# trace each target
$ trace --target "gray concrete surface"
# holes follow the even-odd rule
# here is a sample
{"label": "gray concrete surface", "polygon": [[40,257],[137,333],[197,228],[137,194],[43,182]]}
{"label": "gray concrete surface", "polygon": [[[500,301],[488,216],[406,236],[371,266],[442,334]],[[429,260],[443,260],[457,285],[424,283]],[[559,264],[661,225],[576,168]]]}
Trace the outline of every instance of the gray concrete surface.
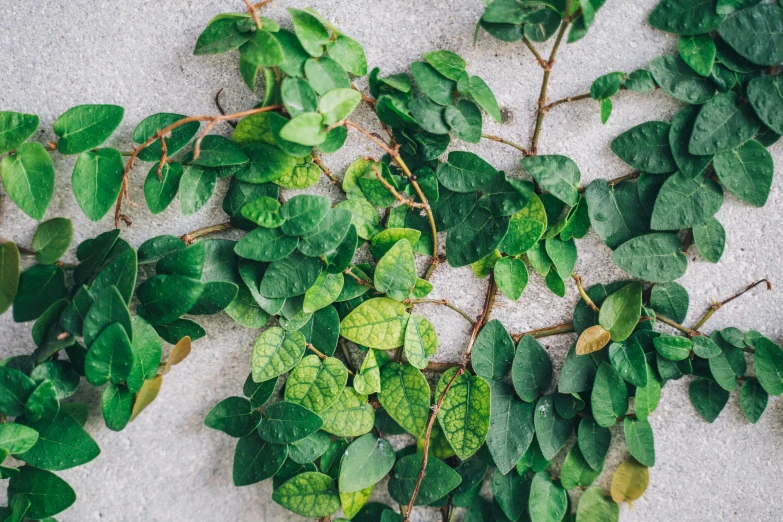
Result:
{"label": "gray concrete surface", "polygon": [[[241,0],[14,1],[0,0],[0,47],[2,54],[0,109],[39,113],[42,125],[36,140],[51,140],[51,123],[69,107],[83,103],[114,103],[126,106],[126,118],[109,145],[127,150],[133,128],[145,116],[160,111],[213,114],[213,95],[223,86],[228,110],[243,110],[256,101],[240,81],[233,54],[220,57],[192,57],[191,52],[197,35],[214,14],[243,9]],[[101,425],[97,394],[83,394],[96,416],[87,426],[102,448],[101,456],[88,465],[62,473],[80,495],[76,505],[57,519],[67,522],[216,520],[230,522],[299,520],[272,502],[270,483],[235,489],[230,480],[234,440],[204,427],[202,421],[211,406],[226,396],[241,393],[255,333],[221,315],[203,320],[209,336],[196,343],[189,359],[167,376],[158,401],[125,431],[113,434]],[[774,398],[761,421],[753,427],[741,417],[735,393],[722,416],[712,426],[699,419],[688,401],[686,381],[666,385],[659,409],[652,418],[657,455],[648,492],[632,509],[622,508],[624,522],[725,520],[768,521],[781,520],[780,479],[783,462],[783,406]],[[396,73],[431,49],[452,49],[467,59],[470,72],[484,78],[494,91],[509,120],[503,125],[487,123],[487,131],[526,144],[542,74],[523,45],[501,44],[482,33],[477,47],[472,46],[473,27],[483,9],[480,0],[310,0],[278,0],[264,13],[281,20],[285,7],[313,7],[365,46],[371,66],[380,65],[384,74]],[[783,208],[781,176],[777,176],[766,208],[754,209],[729,196],[718,216],[728,234],[726,254],[716,266],[694,256],[682,283],[691,293],[690,324],[711,303],[764,276],[783,283],[778,236]],[[676,49],[676,39],[647,27],[646,18],[656,0],[609,0],[585,40],[562,49],[551,83],[551,99],[584,93],[596,76],[612,71],[633,71],[657,55]],[[545,120],[541,152],[567,154],[579,164],[585,183],[597,178],[614,178],[630,170],[610,153],[610,140],[636,123],[674,115],[678,105],[661,93],[642,95],[624,93],[616,98],[614,115],[606,126],[600,124],[596,102],[582,102],[556,109]],[[578,294],[570,287],[565,300],[548,293],[540,278],[534,276],[518,304],[500,297],[495,314],[511,331],[523,331],[567,321]],[[756,290],[715,315],[708,326],[756,328],[780,343],[783,294],[776,288],[771,292]],[[183,219],[177,201],[165,213],[152,217],[144,206],[128,209],[135,224],[123,236],[136,246],[149,237],[163,233],[180,234],[224,219],[216,196],[203,211]],[[75,243],[113,227],[111,216],[92,224],[79,211],[69,184],[74,158],[53,154],[58,173],[56,194],[46,217],[67,216],[75,221]],[[434,275],[434,297],[447,297],[474,315],[478,313],[485,283],[476,280],[469,270],[443,267]],[[578,271],[590,285],[624,276],[609,260],[609,251],[593,233],[579,242]],[[463,321],[448,310],[421,307],[436,325],[442,343],[436,361],[458,360],[468,334]],[[29,245],[36,224],[20,212],[0,190],[0,235]],[[0,357],[31,352],[30,324],[15,324],[8,313],[0,318]],[[500,169],[519,174],[519,153],[499,144],[486,142],[472,148]],[[353,135],[348,146],[326,160],[339,176],[354,158],[379,152]],[[563,336],[543,342],[559,365],[573,337]],[[147,169],[140,167],[132,174],[131,199],[143,203],[142,184]],[[415,520],[440,520],[436,513],[419,509]],[[608,467],[611,471],[624,457],[623,451],[613,451]],[[371,115],[362,107],[357,120],[371,124]],[[771,149],[778,165],[783,159],[783,146]],[[337,195],[324,181],[315,190]],[[384,484],[375,495],[385,497]],[[606,488],[610,474],[600,479]]]}

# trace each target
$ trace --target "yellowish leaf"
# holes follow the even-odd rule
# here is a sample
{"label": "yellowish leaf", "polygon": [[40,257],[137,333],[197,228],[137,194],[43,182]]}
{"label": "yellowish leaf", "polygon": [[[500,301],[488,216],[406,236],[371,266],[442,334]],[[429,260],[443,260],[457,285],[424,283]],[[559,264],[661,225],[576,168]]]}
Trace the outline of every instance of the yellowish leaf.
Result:
{"label": "yellowish leaf", "polygon": [[644,466],[631,457],[628,457],[617,469],[613,478],[611,486],[611,494],[612,498],[616,503],[627,502],[631,503],[641,497],[647,488],[649,481],[649,473],[648,468]]}
{"label": "yellowish leaf", "polygon": [[166,362],[163,374],[169,373],[171,367],[180,363],[191,353],[191,339],[188,335],[179,340],[170,354]]}
{"label": "yellowish leaf", "polygon": [[158,394],[162,383],[162,375],[157,375],[151,380],[145,381],[138,393],[132,409],[132,412],[130,420],[132,421],[150,404],[154,401]]}
{"label": "yellowish leaf", "polygon": [[583,331],[581,335],[579,336],[576,347],[576,355],[584,355],[598,351],[605,347],[611,339],[610,332],[599,325],[595,325]]}

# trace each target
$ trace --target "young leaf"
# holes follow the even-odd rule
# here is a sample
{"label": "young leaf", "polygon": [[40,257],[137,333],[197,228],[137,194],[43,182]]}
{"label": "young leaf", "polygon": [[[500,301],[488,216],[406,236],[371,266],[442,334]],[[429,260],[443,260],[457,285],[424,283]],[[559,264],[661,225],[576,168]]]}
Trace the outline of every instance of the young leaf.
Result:
{"label": "young leaf", "polygon": [[358,106],[361,101],[361,95],[358,91],[348,88],[341,88],[332,90],[323,95],[319,102],[319,111],[324,117],[324,123],[328,125],[334,124],[344,119]]}
{"label": "young leaf", "polygon": [[354,40],[344,35],[338,35],[335,39],[331,40],[327,43],[326,50],[330,57],[336,61],[349,73],[355,76],[363,76],[367,74],[367,63],[365,53],[361,45]]}
{"label": "young leaf", "polygon": [[424,369],[428,364],[428,358],[432,356],[437,352],[438,346],[438,340],[436,332],[431,323],[425,318],[417,314],[412,314],[408,322],[405,333],[404,350],[405,356],[412,365],[420,369]]}
{"label": "young leaf", "polygon": [[252,374],[254,382],[265,382],[291,370],[301,359],[306,349],[304,336],[298,331],[287,332],[280,327],[273,327],[264,331],[255,341],[252,358]]}
{"label": "young leaf", "polygon": [[629,504],[641,497],[646,490],[649,483],[649,473],[648,468],[642,465],[633,458],[629,456],[616,470],[612,480],[611,489],[611,496],[615,503],[629,502]]}
{"label": "young leaf", "polygon": [[459,368],[454,367],[444,372],[439,381],[435,391],[435,396],[440,397],[446,389],[447,383],[452,382],[452,386],[446,393],[441,407],[438,413],[438,420],[446,438],[460,459],[465,460],[474,454],[485,441],[490,423],[490,388],[486,381],[479,377],[463,373],[452,380]]}
{"label": "young leaf", "polygon": [[581,496],[577,507],[576,518],[576,522],[589,522],[599,520],[606,522],[619,522],[619,506],[614,502],[607,498],[600,487],[594,486],[587,489]]}
{"label": "young leaf", "polygon": [[690,36],[680,38],[678,47],[681,58],[696,72],[702,76],[709,77],[712,70],[716,52],[716,48],[715,44],[710,36],[706,34]]}
{"label": "young leaf", "polygon": [[317,355],[311,355],[303,358],[291,372],[286,383],[284,400],[302,405],[315,413],[319,413],[329,408],[338,398],[347,382],[348,374],[346,367],[340,360],[330,357],[322,361]]}
{"label": "young leaf", "polygon": [[410,365],[405,365],[394,362],[390,362],[381,368],[381,390],[377,397],[390,416],[404,429],[415,436],[422,436],[425,432],[430,406],[430,388],[427,381],[418,369]]}
{"label": "young leaf", "polygon": [[394,465],[396,457],[393,448],[386,439],[378,438],[369,433],[354,440],[348,447],[340,463],[340,468],[338,484],[341,493],[349,493],[360,491],[376,484],[386,476]]}
{"label": "young leaf", "polygon": [[313,57],[320,57],[323,53],[323,46],[329,42],[329,32],[317,18],[311,14],[305,11],[294,9],[288,9],[292,19],[294,27],[294,31],[302,47]]}
{"label": "young leaf", "polygon": [[346,386],[337,401],[328,409],[320,414],[324,421],[323,430],[334,435],[342,437],[357,437],[368,433],[373,427],[375,420],[375,411],[365,395],[361,395],[354,388]]}

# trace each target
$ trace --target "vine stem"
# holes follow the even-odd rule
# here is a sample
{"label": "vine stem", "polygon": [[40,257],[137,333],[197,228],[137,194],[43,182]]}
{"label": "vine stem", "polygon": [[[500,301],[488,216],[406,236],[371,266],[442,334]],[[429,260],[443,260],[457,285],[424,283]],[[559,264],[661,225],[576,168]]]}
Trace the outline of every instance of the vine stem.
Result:
{"label": "vine stem", "polygon": [[522,152],[526,156],[531,156],[530,152],[522,146],[518,144],[500,137],[494,135],[482,134],[481,137],[488,140],[498,142],[507,145],[516,149]]}
{"label": "vine stem", "polygon": [[422,204],[430,225],[433,245],[430,264],[423,278],[427,280],[432,276],[440,261],[438,255],[438,242],[437,229],[432,211],[427,199],[409,168],[400,155],[397,147],[391,147],[376,135],[368,131],[350,120],[343,120],[331,126],[329,129],[342,126],[355,129],[372,141],[387,153],[403,172],[410,182]]}
{"label": "vine stem", "polygon": [[313,163],[317,165],[325,176],[342,192],[344,193],[340,180],[336,178],[328,167],[324,163],[316,154],[315,152],[312,152],[311,155]]}
{"label": "vine stem", "polygon": [[583,287],[582,282],[582,277],[576,274],[572,274],[572,278],[573,278],[575,282],[580,295],[582,299],[595,313],[600,311],[599,307],[595,304],[587,294]]}
{"label": "vine stem", "polygon": [[697,330],[686,327],[660,314],[656,313],[655,316],[656,319],[670,326],[691,337],[701,335]]}
{"label": "vine stem", "polygon": [[537,154],[538,145],[544,117],[546,113],[547,92],[553,66],[559,49],[566,31],[572,20],[568,14],[571,8],[572,0],[566,0],[564,12],[565,15],[562,21],[553,47],[545,67],[539,96],[537,113],[535,127],[531,144],[530,151],[533,155]]}
{"label": "vine stem", "polygon": [[121,213],[123,199],[128,199],[128,182],[130,173],[140,152],[159,139],[167,137],[169,133],[181,126],[191,122],[204,121],[208,122],[205,128],[200,134],[195,143],[193,154],[193,160],[199,158],[201,141],[218,122],[238,119],[256,114],[282,109],[283,105],[273,105],[244,111],[232,114],[226,114],[195,116],[184,118],[164,128],[156,133],[132,152],[124,170],[121,188],[115,208],[115,227],[118,228],[121,220],[129,224],[130,220]]}
{"label": "vine stem", "polygon": [[523,42],[528,48],[534,56],[538,64],[541,68],[546,69],[548,65],[547,66],[547,61],[543,58],[533,45],[529,39],[525,35],[522,40]]}
{"label": "vine stem", "polygon": [[407,301],[410,305],[422,304],[437,304],[448,307],[453,310],[459,314],[468,321],[471,325],[475,325],[475,321],[464,311],[449,301],[445,299],[440,300],[430,299],[414,299]]}
{"label": "vine stem", "polygon": [[385,179],[377,167],[373,163],[372,168],[378,180],[395,198],[399,202],[412,208],[425,208],[424,203],[419,203],[399,193],[390,182]]}
{"label": "vine stem", "polygon": [[556,107],[562,104],[564,104],[582,100],[587,99],[591,97],[589,93],[579,95],[567,97],[553,102],[549,104],[544,106],[543,111],[547,112]]}
{"label": "vine stem", "polygon": [[[15,244],[20,255],[27,256],[34,256],[37,254],[34,250],[27,248],[7,239],[0,237],[0,244],[11,243]],[[65,263],[61,261],[58,261],[54,263],[57,266],[66,270],[71,270],[76,268],[76,265]]]}
{"label": "vine stem", "polygon": [[711,317],[715,313],[722,307],[760,285],[766,283],[767,290],[769,291],[773,288],[770,282],[767,278],[764,278],[748,285],[745,289],[720,302],[713,303],[697,323],[694,325],[693,330],[696,331],[704,325]]}
{"label": "vine stem", "polygon": [[466,348],[463,360],[455,373],[449,381],[440,395],[430,414],[424,440],[423,449],[422,462],[414,489],[411,498],[405,511],[404,522],[410,522],[410,516],[414,506],[415,501],[426,473],[431,434],[437,415],[441,408],[447,394],[453,385],[457,378],[466,372],[472,350],[479,332],[491,313],[496,295],[496,286],[494,282],[494,276],[491,274],[484,305],[481,315],[477,319],[474,325],[470,339]]}
{"label": "vine stem", "polygon": [[363,286],[367,286],[369,288],[373,288],[374,290],[374,285],[370,282],[363,279],[357,275],[352,272],[352,268],[350,267],[343,272],[344,274],[349,276],[356,280],[359,284]]}
{"label": "vine stem", "polygon": [[180,236],[180,239],[186,243],[186,245],[190,245],[198,239],[205,236],[224,231],[231,230],[234,228],[230,222],[218,224],[203,227]]}
{"label": "vine stem", "polygon": [[511,336],[516,344],[521,338],[527,335],[537,338],[547,337],[556,335],[575,332],[574,324],[571,322],[561,324],[543,328],[531,330],[526,332],[515,334]]}

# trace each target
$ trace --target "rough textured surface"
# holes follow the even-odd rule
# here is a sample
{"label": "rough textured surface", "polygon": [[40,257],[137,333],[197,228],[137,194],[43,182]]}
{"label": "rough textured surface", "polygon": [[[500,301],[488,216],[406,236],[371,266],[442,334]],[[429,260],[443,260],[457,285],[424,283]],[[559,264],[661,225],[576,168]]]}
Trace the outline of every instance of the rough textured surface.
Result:
{"label": "rough textured surface", "polygon": [[[89,0],[18,2],[2,0],[0,109],[39,113],[43,130],[34,138],[44,143],[52,139],[51,124],[65,109],[80,103],[117,103],[127,108],[124,123],[109,144],[127,150],[133,127],[148,114],[164,111],[211,115],[215,91],[225,86],[224,103],[228,110],[243,110],[257,99],[240,83],[235,56],[192,57],[195,38],[214,14],[243,8],[239,0],[132,0],[121,3]],[[102,456],[88,465],[62,473],[80,495],[76,505],[57,518],[62,521],[300,520],[270,501],[271,483],[235,489],[230,480],[234,440],[202,425],[206,413],[219,399],[239,393],[249,369],[250,352],[256,332],[239,327],[223,314],[203,321],[209,335],[195,344],[191,357],[167,376],[158,401],[119,435],[102,427],[98,393],[81,394],[96,416],[87,426],[101,446]],[[781,504],[779,497],[783,403],[773,399],[759,424],[751,427],[740,415],[735,391],[724,413],[712,426],[700,420],[688,401],[686,380],[665,386],[661,405],[651,420],[655,431],[657,456],[649,490],[632,511],[623,506],[622,521],[777,520]],[[527,144],[542,73],[523,45],[502,44],[481,33],[477,47],[472,46],[473,27],[483,9],[480,0],[387,0],[290,2],[278,0],[264,14],[281,19],[286,7],[313,7],[365,46],[370,66],[382,65],[384,74],[394,74],[429,50],[452,49],[467,59],[470,72],[482,76],[494,90],[505,113],[505,125],[487,124],[486,131]],[[692,293],[688,323],[694,322],[713,299],[722,299],[762,276],[783,282],[778,247],[772,242],[783,210],[782,182],[777,175],[767,207],[754,209],[729,196],[718,217],[727,230],[726,255],[716,266],[692,254],[687,275],[680,281]],[[656,0],[610,0],[599,14],[596,25],[582,42],[563,47],[551,82],[551,99],[584,93],[594,78],[610,71],[633,71],[661,53],[676,50],[676,38],[648,28],[646,18]],[[567,154],[579,164],[585,184],[598,177],[611,178],[630,172],[609,150],[610,140],[636,123],[674,115],[678,105],[661,92],[643,95],[624,92],[615,98],[615,111],[607,126],[600,125],[597,103],[586,101],[558,107],[546,118],[540,151]],[[578,295],[571,284],[565,299],[554,298],[534,276],[518,304],[500,297],[494,316],[515,332],[566,322]],[[755,290],[715,315],[708,326],[755,328],[780,343],[783,293]],[[135,224],[123,236],[136,246],[154,234],[186,232],[224,219],[218,195],[198,214],[183,219],[177,201],[165,213],[152,217],[144,206],[128,209]],[[75,243],[113,227],[111,216],[93,225],[79,211],[68,181],[75,158],[54,155],[58,173],[56,194],[46,217],[65,216],[74,219]],[[447,297],[472,314],[478,314],[486,282],[478,281],[468,268],[453,270],[444,266],[435,274],[433,297]],[[468,333],[465,321],[451,311],[431,306],[421,311],[433,320],[441,339],[437,361],[458,360]],[[608,250],[593,233],[580,241],[577,271],[590,284],[624,277],[610,261]],[[0,235],[29,245],[36,224],[20,212],[0,190]],[[15,324],[8,313],[0,318],[1,357],[31,351],[30,324]],[[495,143],[485,142],[473,148],[497,167],[519,175],[519,152]],[[325,160],[339,176],[353,158],[380,152],[352,134],[349,146]],[[543,341],[559,366],[573,336],[567,335]],[[131,199],[143,203],[142,184],[148,166],[139,166],[132,176]],[[416,520],[440,520],[439,514],[419,509]],[[607,466],[612,471],[625,455],[615,450]],[[356,118],[370,125],[371,115],[363,107]],[[314,190],[337,195],[324,180]],[[783,159],[783,146],[771,149],[778,165]],[[221,179],[219,193],[228,185]]]}

